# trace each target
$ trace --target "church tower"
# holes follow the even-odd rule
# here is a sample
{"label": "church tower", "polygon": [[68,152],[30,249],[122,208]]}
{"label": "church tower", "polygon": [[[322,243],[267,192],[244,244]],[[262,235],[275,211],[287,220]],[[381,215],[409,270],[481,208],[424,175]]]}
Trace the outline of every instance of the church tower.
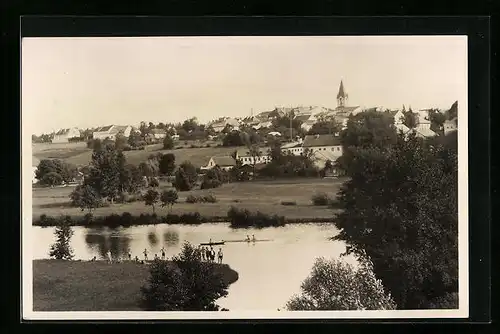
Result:
{"label": "church tower", "polygon": [[348,94],[346,94],[344,88],[343,82],[341,79],[341,81],[338,94],[337,95],[337,107],[340,108],[347,106],[348,96]]}

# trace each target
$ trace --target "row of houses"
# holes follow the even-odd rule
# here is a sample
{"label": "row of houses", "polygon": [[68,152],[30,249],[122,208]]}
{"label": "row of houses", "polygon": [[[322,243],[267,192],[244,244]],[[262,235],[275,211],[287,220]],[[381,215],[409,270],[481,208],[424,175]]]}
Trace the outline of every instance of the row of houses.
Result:
{"label": "row of houses", "polygon": [[[327,161],[335,162],[342,154],[342,147],[339,136],[334,135],[308,135],[302,140],[295,142],[286,144],[281,147],[282,153],[291,154],[298,156],[302,155],[307,150],[311,152],[315,164],[319,169],[324,168]],[[270,154],[270,147],[261,147],[258,154],[252,154],[248,148],[238,149],[234,157],[230,156],[214,156],[210,158],[206,166],[201,167],[202,170],[207,170],[217,166],[225,170],[231,170],[235,165],[238,160],[243,166],[248,165],[263,165],[272,161]]]}

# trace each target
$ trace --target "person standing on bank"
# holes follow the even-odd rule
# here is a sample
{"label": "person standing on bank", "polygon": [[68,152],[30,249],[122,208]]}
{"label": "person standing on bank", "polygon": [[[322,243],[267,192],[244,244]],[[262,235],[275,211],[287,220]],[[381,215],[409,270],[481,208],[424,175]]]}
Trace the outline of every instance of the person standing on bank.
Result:
{"label": "person standing on bank", "polygon": [[148,259],[148,254],[147,249],[143,249],[145,250],[143,252],[145,261],[149,260]]}
{"label": "person standing on bank", "polygon": [[161,259],[164,260],[165,260],[165,250],[163,246],[161,249]]}
{"label": "person standing on bank", "polygon": [[222,264],[223,257],[223,253],[221,248],[219,248],[218,255],[218,263],[221,264]]}

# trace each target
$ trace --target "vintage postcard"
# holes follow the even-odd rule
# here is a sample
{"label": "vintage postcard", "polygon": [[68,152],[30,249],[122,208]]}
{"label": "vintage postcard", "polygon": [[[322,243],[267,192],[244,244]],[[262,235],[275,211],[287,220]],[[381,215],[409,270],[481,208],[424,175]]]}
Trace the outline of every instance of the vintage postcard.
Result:
{"label": "vintage postcard", "polygon": [[22,219],[23,283],[23,319],[242,319],[331,318],[344,319],[417,318],[464,318],[468,317],[467,36],[311,36],[253,37],[146,37],[22,38],[22,117],[23,215]]}

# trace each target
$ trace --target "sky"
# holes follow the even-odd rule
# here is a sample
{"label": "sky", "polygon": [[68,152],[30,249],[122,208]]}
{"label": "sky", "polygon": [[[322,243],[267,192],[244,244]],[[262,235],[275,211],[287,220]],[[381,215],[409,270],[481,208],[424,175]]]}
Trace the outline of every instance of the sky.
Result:
{"label": "sky", "polygon": [[84,128],[111,124],[126,125],[138,125],[140,121],[153,122],[180,122],[190,117],[196,117],[203,123],[222,116],[243,117],[280,106],[321,106],[333,108],[337,105],[336,97],[341,79],[349,96],[348,106],[399,108],[411,106],[413,110],[434,107],[446,109],[456,100],[463,106],[467,96],[467,41],[465,36],[405,36],[291,37],[185,37],[49,38],[23,38],[22,43],[22,108],[23,126],[31,133],[40,134],[70,127]]}

